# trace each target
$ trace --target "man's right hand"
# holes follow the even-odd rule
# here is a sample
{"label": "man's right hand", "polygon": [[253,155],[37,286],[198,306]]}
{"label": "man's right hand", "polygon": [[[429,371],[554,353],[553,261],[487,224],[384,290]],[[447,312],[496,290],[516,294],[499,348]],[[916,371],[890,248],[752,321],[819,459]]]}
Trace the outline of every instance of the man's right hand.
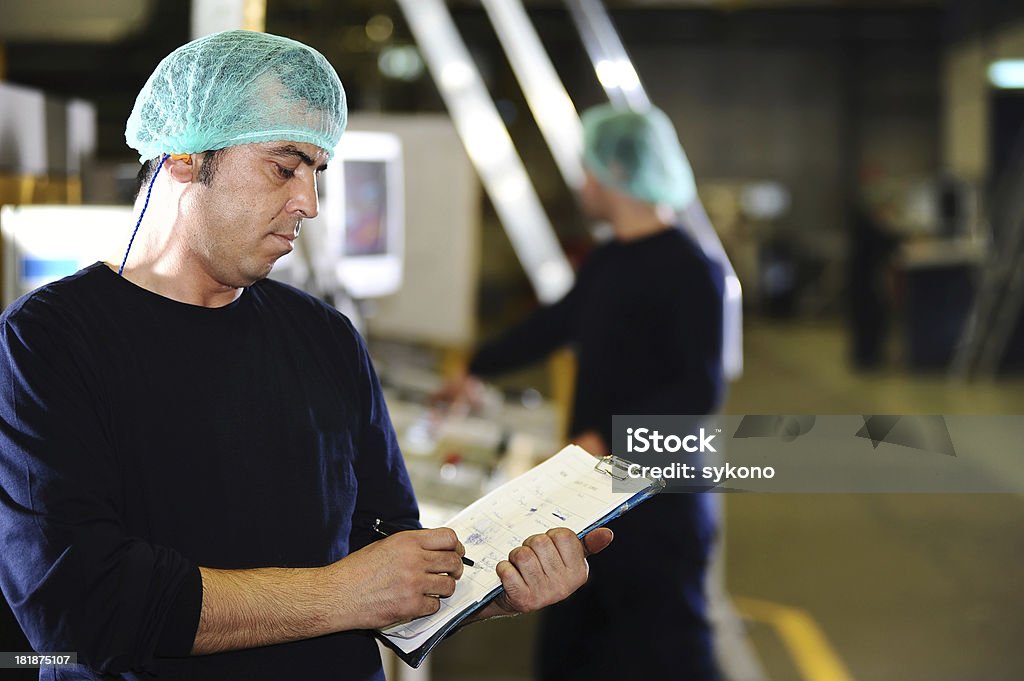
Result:
{"label": "man's right hand", "polygon": [[482,407],[484,395],[484,386],[481,380],[469,373],[462,372],[450,380],[439,390],[431,396],[431,400],[435,403],[448,405],[455,412],[465,412]]}
{"label": "man's right hand", "polygon": [[432,614],[440,609],[440,597],[451,596],[463,571],[461,559],[466,550],[452,529],[446,528],[404,531],[375,542],[327,567],[327,574],[337,598],[336,629],[374,629]]}

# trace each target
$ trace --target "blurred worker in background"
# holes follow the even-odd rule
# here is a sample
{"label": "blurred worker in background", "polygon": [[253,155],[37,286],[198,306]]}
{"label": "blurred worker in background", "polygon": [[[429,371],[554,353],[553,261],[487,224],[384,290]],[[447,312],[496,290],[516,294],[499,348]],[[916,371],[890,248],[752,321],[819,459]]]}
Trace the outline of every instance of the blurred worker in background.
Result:
{"label": "blurred worker in background", "polygon": [[854,369],[865,371],[884,368],[886,361],[886,348],[893,315],[892,264],[901,241],[896,228],[898,208],[896,191],[888,185],[883,170],[873,165],[867,165],[861,172],[860,184],[852,210],[846,277],[850,337],[849,356]]}
{"label": "blurred worker in background", "polygon": [[[0,586],[35,651],[77,653],[78,664],[58,670],[44,665],[40,678],[282,681],[286,679],[385,680],[373,629],[436,612],[461,575],[463,547],[451,529],[412,530],[372,543],[374,519],[417,528],[419,512],[377,379],[362,340],[342,314],[299,290],[265,279],[278,258],[291,251],[303,220],[318,214],[317,176],[333,153],[346,123],[345,95],[334,68],[315,50],[284,37],[232,30],[193,41],[164,58],[139,95],[125,135],[144,163],[139,237],[121,265],[99,263],[23,297],[0,316]],[[612,539],[609,530],[599,529],[581,541],[562,527],[530,538],[496,567],[506,591],[480,618],[534,610],[571,593],[586,580],[585,549],[596,553]]]}
{"label": "blurred worker in background", "polygon": [[[722,346],[723,272],[674,222],[674,210],[686,208],[697,198],[692,172],[670,121],[658,108],[639,113],[603,106],[584,112],[584,164],[588,175],[581,199],[588,217],[609,222],[616,237],[594,251],[580,269],[574,288],[559,302],[539,309],[523,322],[478,349],[466,372],[447,385],[438,397],[457,401],[479,392],[480,380],[542,359],[558,348],[569,346],[575,349],[578,366],[569,438],[596,456],[608,454],[612,436],[612,414],[708,414],[718,409],[723,399]],[[590,582],[568,600],[543,612],[537,661],[539,677],[545,681],[648,679],[712,680],[717,678],[704,590],[705,572],[717,527],[709,499],[700,493],[662,494],[612,523],[617,542],[592,567]]]}

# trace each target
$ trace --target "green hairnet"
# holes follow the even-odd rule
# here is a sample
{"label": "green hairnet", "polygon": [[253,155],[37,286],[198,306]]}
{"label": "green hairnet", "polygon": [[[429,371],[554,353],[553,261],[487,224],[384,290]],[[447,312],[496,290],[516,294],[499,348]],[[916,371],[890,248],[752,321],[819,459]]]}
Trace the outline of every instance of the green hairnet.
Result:
{"label": "green hairnet", "polygon": [[125,128],[127,144],[138,151],[143,162],[166,153],[195,153],[242,144],[272,141],[288,141],[315,144],[332,156],[347,122],[346,96],[336,71],[319,52],[301,43],[280,36],[240,30],[212,34],[183,45],[162,60],[139,94]]}
{"label": "green hairnet", "polygon": [[637,199],[650,203],[666,204],[676,208],[683,208],[697,196],[692,170],[674,129],[665,113],[654,107],[642,112],[617,109],[608,104],[587,109],[582,116],[584,139],[584,165],[603,184],[619,190]]}

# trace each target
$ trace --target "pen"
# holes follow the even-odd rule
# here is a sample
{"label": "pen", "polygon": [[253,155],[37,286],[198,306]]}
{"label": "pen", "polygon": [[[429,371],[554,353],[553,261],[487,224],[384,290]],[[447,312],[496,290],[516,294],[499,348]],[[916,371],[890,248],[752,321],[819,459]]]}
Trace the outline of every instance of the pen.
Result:
{"label": "pen", "polygon": [[[397,532],[408,530],[413,528],[400,527],[382,520],[378,518],[374,521],[372,530],[382,538],[385,538]],[[463,564],[470,567],[475,566],[475,562],[467,557],[463,556],[461,560]]]}

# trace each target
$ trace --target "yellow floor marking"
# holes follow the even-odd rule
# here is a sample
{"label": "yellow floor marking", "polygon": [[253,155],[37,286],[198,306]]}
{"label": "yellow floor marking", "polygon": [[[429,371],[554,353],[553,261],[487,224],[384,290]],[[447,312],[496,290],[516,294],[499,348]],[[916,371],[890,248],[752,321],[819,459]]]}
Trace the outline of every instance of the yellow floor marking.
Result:
{"label": "yellow floor marking", "polygon": [[854,681],[853,677],[833,649],[824,634],[807,611],[762,600],[734,596],[733,601],[738,611],[746,618],[772,626],[791,657],[795,666],[805,681]]}

